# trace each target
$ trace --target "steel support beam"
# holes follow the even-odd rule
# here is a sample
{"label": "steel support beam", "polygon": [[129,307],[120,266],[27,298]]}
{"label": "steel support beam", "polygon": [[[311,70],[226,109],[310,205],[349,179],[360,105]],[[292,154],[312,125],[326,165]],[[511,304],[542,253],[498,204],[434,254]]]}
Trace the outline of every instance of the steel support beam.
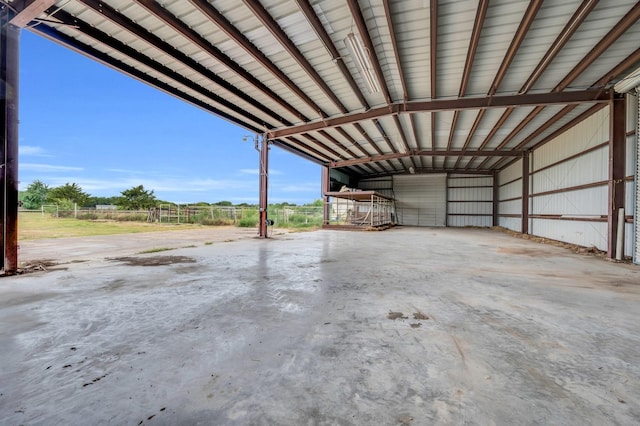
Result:
{"label": "steel support beam", "polygon": [[493,195],[492,202],[493,200],[492,219],[492,226],[499,226],[499,207],[500,203],[499,192],[500,187],[499,184],[499,171],[495,170],[493,173]]}
{"label": "steel support beam", "polygon": [[590,89],[581,91],[561,92],[533,94],[490,96],[480,98],[438,99],[427,101],[400,102],[372,109],[365,112],[347,114],[310,123],[274,130],[269,133],[269,139],[284,137],[331,127],[341,126],[398,114],[409,113],[479,109],[502,108],[513,106],[532,106],[545,105],[595,103],[609,102],[610,98],[610,90]]}
{"label": "steel support beam", "polygon": [[[42,13],[55,4],[56,0],[32,0],[30,1],[24,0],[21,2],[14,2],[13,7],[19,11],[10,21],[9,23],[20,28],[26,27],[32,20],[36,18]],[[17,3],[22,3],[22,5],[16,4]]]}
{"label": "steel support beam", "polygon": [[530,151],[524,151],[522,158],[522,216],[521,231],[524,235],[529,233],[529,219],[530,185],[530,157],[529,159]]}
{"label": "steel support beam", "polygon": [[259,234],[260,238],[268,238],[268,175],[269,165],[268,167],[269,155],[269,142],[264,135],[258,135],[256,138],[256,147],[259,143],[259,215]]}
{"label": "steel support beam", "polygon": [[607,255],[610,258],[616,258],[616,244],[618,236],[618,210],[625,207],[625,190],[626,142],[626,104],[624,96],[618,96],[610,102],[610,122],[609,153],[608,212],[608,232]]}
{"label": "steel support beam", "polygon": [[2,255],[2,274],[9,275],[16,273],[18,266],[18,231],[17,227],[18,213],[18,110],[19,88],[19,46],[20,28],[10,23],[12,14],[8,7],[0,5],[0,109],[2,128],[0,134],[1,163],[0,168],[0,207],[2,219],[1,239]]}
{"label": "steel support beam", "polygon": [[451,150],[411,150],[404,153],[394,153],[386,154],[364,158],[358,158],[350,160],[333,161],[329,163],[329,167],[334,168],[352,166],[352,165],[369,163],[416,156],[467,156],[490,157],[516,157],[522,155],[522,151],[493,151],[489,150],[485,151],[469,150],[471,151]]}
{"label": "steel support beam", "polygon": [[322,167],[321,172],[321,182],[323,205],[323,225],[328,225],[330,221],[330,214],[329,197],[325,195],[330,191],[330,169],[327,167]]}

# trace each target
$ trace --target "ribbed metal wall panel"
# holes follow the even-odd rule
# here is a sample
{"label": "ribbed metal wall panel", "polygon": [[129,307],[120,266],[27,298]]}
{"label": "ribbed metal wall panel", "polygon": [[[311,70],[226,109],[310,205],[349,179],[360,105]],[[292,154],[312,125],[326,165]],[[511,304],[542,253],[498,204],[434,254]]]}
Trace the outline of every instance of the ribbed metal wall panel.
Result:
{"label": "ribbed metal wall panel", "polygon": [[592,222],[532,219],[531,226],[535,231],[534,235],[588,247],[594,246],[601,250],[607,251],[607,222]]}
{"label": "ribbed metal wall panel", "polygon": [[[551,215],[557,219],[532,218],[529,230],[531,234],[585,246],[594,246],[602,250],[607,250],[607,222],[602,220],[608,213],[608,186],[604,184],[600,186],[580,189],[573,188],[608,180],[608,146],[596,147],[609,141],[609,107],[599,111],[533,152],[531,156],[532,167],[530,216]],[[568,217],[580,220],[562,220],[557,217]],[[537,195],[550,191],[560,191],[551,194]]]}
{"label": "ribbed metal wall panel", "polygon": [[507,217],[500,217],[499,220],[499,226],[500,226],[507,229],[513,230],[518,232],[521,230],[522,222],[521,218]]}
{"label": "ribbed metal wall panel", "polygon": [[385,196],[392,198],[395,198],[393,188],[393,181],[392,177],[386,176],[385,177],[373,178],[359,181],[358,188],[364,190],[373,190],[380,193]]}
{"label": "ribbed metal wall panel", "polygon": [[456,227],[474,226],[481,227],[490,227],[493,223],[493,176],[487,176],[471,175],[451,174],[447,180],[447,226]]}
{"label": "ribbed metal wall panel", "polygon": [[[522,204],[521,199],[516,200],[500,202],[500,214],[511,215],[520,215],[522,210],[521,211]],[[520,228],[516,229],[520,231]]]}
{"label": "ribbed metal wall panel", "polygon": [[[509,200],[517,197],[521,197],[522,193],[522,160],[518,160],[508,167],[503,170],[498,174],[499,192],[499,200]],[[499,201],[498,211],[499,215],[522,215],[522,203],[521,198],[509,201]],[[505,228],[516,231],[520,231],[522,223],[521,217],[508,217],[498,216],[498,225]]]}
{"label": "ribbed metal wall panel", "polygon": [[[535,150],[531,159],[532,169],[535,171],[569,157],[575,155],[609,140],[609,107],[602,109],[578,125],[573,127],[562,134],[552,141]],[[564,168],[575,168],[571,161],[563,164]],[[581,175],[585,172],[592,172],[585,170],[581,170],[575,175]]]}
{"label": "ribbed metal wall panel", "polygon": [[427,175],[398,175],[393,177],[393,184],[396,202],[396,209],[398,222],[402,225],[421,226],[446,226],[446,174],[429,174]]}
{"label": "ribbed metal wall panel", "polygon": [[508,167],[503,170],[499,173],[499,184],[502,185],[507,182],[511,181],[518,178],[522,176],[522,160],[516,161]]}
{"label": "ribbed metal wall panel", "polygon": [[393,181],[392,177],[380,177],[378,178],[364,179],[359,181],[358,188],[364,190],[388,190],[393,189]]}
{"label": "ribbed metal wall panel", "polygon": [[598,217],[607,215],[607,203],[602,200],[607,200],[608,194],[608,186],[605,185],[593,188],[589,188],[556,194],[550,194],[533,198],[532,207],[530,211],[530,215],[561,215],[581,218],[588,217]]}
{"label": "ribbed metal wall panel", "polygon": [[[549,191],[581,185],[604,181],[608,179],[608,147],[604,146],[594,151],[590,152],[572,160],[558,164],[552,167],[543,170],[532,175],[530,193],[537,193]],[[536,158],[538,154],[535,150],[533,157]]]}

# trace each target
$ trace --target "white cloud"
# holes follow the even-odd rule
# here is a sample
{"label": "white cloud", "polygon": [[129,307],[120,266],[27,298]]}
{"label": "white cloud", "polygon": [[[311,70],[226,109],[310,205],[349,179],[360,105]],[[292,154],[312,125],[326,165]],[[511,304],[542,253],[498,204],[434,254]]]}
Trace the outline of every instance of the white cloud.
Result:
{"label": "white cloud", "polygon": [[65,166],[60,166],[47,164],[35,163],[21,163],[19,166],[22,171],[38,172],[51,173],[63,172],[78,171],[82,171],[85,169],[81,167]]}
{"label": "white cloud", "polygon": [[[240,169],[239,172],[241,174],[256,175],[256,177],[259,173],[257,168],[253,169]],[[283,175],[284,173],[278,170],[274,169],[270,169],[269,171],[269,175]]]}
{"label": "white cloud", "polygon": [[239,173],[243,174],[254,175],[258,175],[258,170],[257,168],[255,169],[241,169],[240,168]]}
{"label": "white cloud", "polygon": [[111,169],[106,169],[107,172],[113,173],[132,174],[141,174],[146,173],[140,170],[123,169],[113,168]]}
{"label": "white cloud", "polygon": [[35,156],[40,157],[49,156],[46,152],[46,150],[41,147],[36,146],[22,145],[20,146],[19,147],[19,155],[24,156]]}

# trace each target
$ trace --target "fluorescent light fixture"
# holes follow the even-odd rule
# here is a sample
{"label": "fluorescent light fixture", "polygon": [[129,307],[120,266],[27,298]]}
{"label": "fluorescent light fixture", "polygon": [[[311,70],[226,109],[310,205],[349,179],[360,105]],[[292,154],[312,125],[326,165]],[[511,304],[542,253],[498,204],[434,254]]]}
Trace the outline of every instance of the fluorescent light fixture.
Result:
{"label": "fluorescent light fixture", "polygon": [[373,71],[369,53],[362,44],[361,40],[352,32],[347,35],[344,41],[346,46],[348,49],[367,87],[372,94],[380,91],[380,87]]}

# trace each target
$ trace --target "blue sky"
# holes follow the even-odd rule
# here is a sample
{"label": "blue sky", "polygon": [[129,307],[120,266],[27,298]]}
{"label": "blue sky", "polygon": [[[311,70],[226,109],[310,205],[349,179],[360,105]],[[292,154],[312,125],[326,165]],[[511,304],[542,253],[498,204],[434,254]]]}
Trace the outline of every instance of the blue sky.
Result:
{"label": "blue sky", "polygon": [[[21,191],[37,178],[52,187],[75,182],[92,196],[116,196],[122,191],[141,184],[147,189],[152,189],[159,199],[181,203],[228,201],[258,203],[258,155],[252,142],[242,143],[243,136],[251,134],[241,128],[27,31],[22,31],[21,44],[20,83],[19,175]],[[270,202],[289,202],[301,204],[320,198],[320,166],[275,147],[270,150],[270,171],[269,194]]]}

